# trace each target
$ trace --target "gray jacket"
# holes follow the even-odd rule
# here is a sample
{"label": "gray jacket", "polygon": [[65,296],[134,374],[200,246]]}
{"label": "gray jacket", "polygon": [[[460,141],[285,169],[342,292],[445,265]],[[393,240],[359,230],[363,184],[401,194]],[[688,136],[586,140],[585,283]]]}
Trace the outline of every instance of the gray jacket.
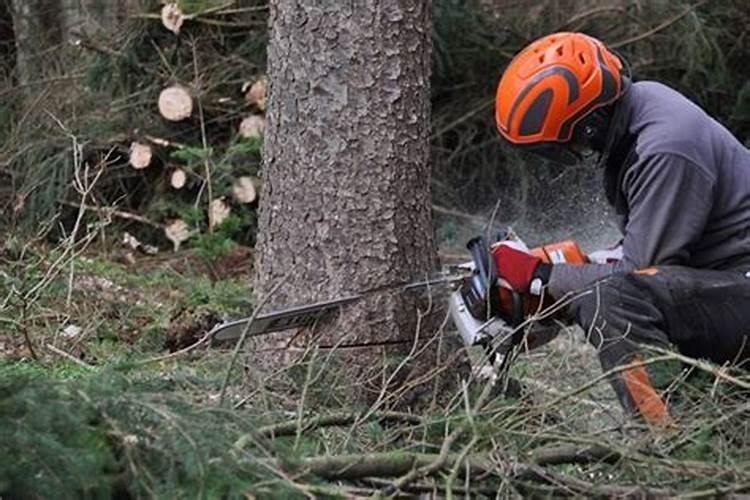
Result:
{"label": "gray jacket", "polygon": [[615,108],[609,140],[610,150],[605,171],[607,196],[621,219],[623,258],[617,264],[554,265],[549,280],[549,291],[553,297],[559,297],[616,272],[625,272],[654,265],[677,265],[715,269],[750,268],[750,152],[728,130],[681,94],[662,84],[645,81],[631,84]]}

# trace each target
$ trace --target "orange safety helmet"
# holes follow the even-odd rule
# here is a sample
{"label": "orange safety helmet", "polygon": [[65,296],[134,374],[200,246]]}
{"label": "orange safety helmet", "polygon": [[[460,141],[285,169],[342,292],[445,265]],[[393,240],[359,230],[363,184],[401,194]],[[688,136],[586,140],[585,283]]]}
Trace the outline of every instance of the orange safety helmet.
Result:
{"label": "orange safety helmet", "polygon": [[622,94],[623,82],[623,63],[598,39],[579,33],[562,32],[546,36],[532,43],[512,60],[503,75],[497,89],[495,114],[498,131],[509,142],[518,145],[526,145],[543,154],[560,147],[562,143],[569,143],[574,136],[574,128],[583,119],[595,110],[615,101]]}

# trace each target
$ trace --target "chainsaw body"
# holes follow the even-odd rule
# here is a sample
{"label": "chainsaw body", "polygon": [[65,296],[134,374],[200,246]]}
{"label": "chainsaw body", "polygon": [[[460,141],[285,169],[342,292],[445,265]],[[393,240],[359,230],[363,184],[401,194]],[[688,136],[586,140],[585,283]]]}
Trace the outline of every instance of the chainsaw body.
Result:
{"label": "chainsaw body", "polygon": [[[529,315],[542,311],[553,302],[552,298],[546,295],[540,289],[540,294],[521,294],[514,290],[497,275],[495,259],[493,251],[498,245],[509,244],[520,250],[525,250],[549,264],[569,264],[580,265],[588,262],[587,257],[574,241],[568,240],[541,246],[530,250],[518,239],[504,239],[489,246],[483,238],[475,238],[467,245],[472,255],[472,262],[465,266],[471,268],[471,275],[463,280],[449,298],[449,307],[452,319],[466,346],[478,345],[491,346],[495,352],[504,352],[522,339],[524,333],[517,328]],[[531,330],[526,339],[531,349],[546,342],[551,333],[540,328],[537,336]]]}

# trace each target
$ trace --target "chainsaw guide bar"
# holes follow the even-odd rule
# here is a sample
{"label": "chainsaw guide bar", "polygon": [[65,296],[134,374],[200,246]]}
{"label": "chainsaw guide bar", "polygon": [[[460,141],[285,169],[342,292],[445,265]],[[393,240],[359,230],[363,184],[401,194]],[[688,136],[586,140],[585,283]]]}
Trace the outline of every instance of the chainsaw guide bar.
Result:
{"label": "chainsaw guide bar", "polygon": [[211,330],[210,334],[215,340],[223,341],[238,339],[247,328],[246,336],[250,337],[304,326],[312,324],[325,314],[337,308],[354,302],[360,299],[362,295],[355,295],[342,298],[294,307],[259,315],[253,320],[246,318],[227,322],[217,325]]}
{"label": "chainsaw guide bar", "polygon": [[402,293],[418,289],[442,285],[450,285],[462,279],[464,275],[442,275],[432,279],[403,284],[381,287],[341,298],[293,307],[258,315],[253,321],[250,317],[241,319],[226,321],[214,327],[209,334],[216,341],[226,341],[240,338],[247,328],[246,336],[251,337],[311,325],[328,313],[336,309],[350,304],[370,295],[394,290]]}

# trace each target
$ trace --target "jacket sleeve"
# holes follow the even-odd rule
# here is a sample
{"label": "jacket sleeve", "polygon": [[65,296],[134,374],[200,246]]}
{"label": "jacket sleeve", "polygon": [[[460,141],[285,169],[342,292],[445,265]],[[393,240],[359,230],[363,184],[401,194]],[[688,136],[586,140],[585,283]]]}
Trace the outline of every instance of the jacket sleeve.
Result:
{"label": "jacket sleeve", "polygon": [[689,263],[692,251],[701,239],[711,211],[716,182],[714,178],[697,165],[678,155],[672,154],[655,154],[640,161],[631,167],[624,176],[622,189],[626,199],[628,208],[627,220],[624,227],[622,260],[614,264],[573,266],[564,264],[553,266],[549,282],[549,292],[554,297],[560,297],[616,272],[625,272],[653,265],[685,265]]}

